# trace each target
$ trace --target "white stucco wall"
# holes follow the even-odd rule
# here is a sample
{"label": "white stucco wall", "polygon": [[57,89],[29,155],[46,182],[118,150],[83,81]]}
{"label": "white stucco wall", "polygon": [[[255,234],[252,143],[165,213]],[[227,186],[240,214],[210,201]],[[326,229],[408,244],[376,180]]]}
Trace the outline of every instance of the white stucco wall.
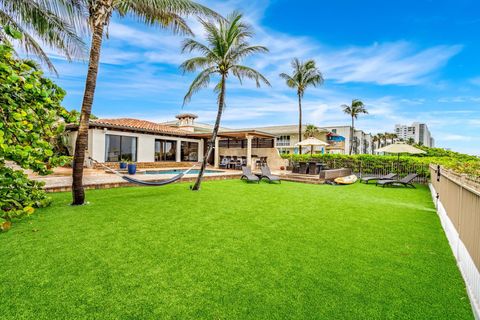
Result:
{"label": "white stucco wall", "polygon": [[[203,143],[201,139],[193,139],[181,137],[174,137],[158,135],[147,134],[118,131],[107,129],[89,129],[88,146],[86,154],[87,157],[91,156],[94,159],[100,162],[105,162],[105,146],[106,148],[105,137],[107,134],[133,137],[137,137],[137,162],[155,162],[155,140],[158,139],[177,141],[177,146],[180,146],[181,141],[195,142],[199,143],[199,161],[203,156]],[[72,132],[72,143],[75,144],[76,132]],[[180,156],[178,153],[177,157],[177,161],[180,162]]]}

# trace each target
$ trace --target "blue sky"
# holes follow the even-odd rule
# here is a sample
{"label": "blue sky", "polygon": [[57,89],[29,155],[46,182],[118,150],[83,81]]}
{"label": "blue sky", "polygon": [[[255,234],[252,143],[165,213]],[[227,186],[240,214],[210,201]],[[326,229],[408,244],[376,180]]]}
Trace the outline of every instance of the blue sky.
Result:
{"label": "blue sky", "polygon": [[[258,125],[293,124],[298,118],[295,91],[287,88],[277,74],[290,71],[290,60],[294,57],[315,59],[326,80],[324,86],[306,91],[304,106],[304,122],[322,126],[348,124],[349,118],[341,112],[340,105],[357,98],[365,102],[370,114],[359,119],[356,127],[372,133],[392,131],[395,123],[409,124],[414,121],[427,122],[438,146],[473,154],[480,154],[480,40],[478,34],[480,27],[480,2],[472,0],[443,1],[439,0],[367,1],[340,0],[334,1],[242,0],[208,1],[200,2],[225,15],[235,9],[243,11],[256,33],[252,43],[266,45],[271,53],[247,59],[246,63],[262,71],[272,83],[272,87],[256,88],[250,83],[240,84],[232,78],[228,84],[227,105],[222,124],[229,127],[250,127]],[[189,56],[180,54],[181,37],[164,30],[144,26],[132,20],[114,17],[109,29],[109,38],[105,40],[93,113],[100,117],[132,117],[155,121],[171,120],[178,112],[192,112],[198,114],[200,122],[213,122],[216,114],[216,97],[210,88],[197,95],[182,110],[182,100],[194,75],[182,75],[177,66]],[[55,62],[60,74],[56,81],[68,91],[64,106],[70,109],[80,109],[87,66],[83,62],[69,63],[56,56]],[[200,40],[203,35],[199,23],[192,18],[191,26]]]}

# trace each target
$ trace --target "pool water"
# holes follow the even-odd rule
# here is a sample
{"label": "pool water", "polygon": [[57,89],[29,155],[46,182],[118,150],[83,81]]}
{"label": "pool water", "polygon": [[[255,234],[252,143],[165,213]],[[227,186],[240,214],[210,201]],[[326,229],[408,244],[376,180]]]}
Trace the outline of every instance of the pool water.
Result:
{"label": "pool water", "polygon": [[[172,170],[149,170],[144,173],[146,174],[179,174],[187,171],[189,169],[174,169]],[[221,173],[225,171],[213,170],[204,170],[204,173]],[[188,172],[188,174],[198,174],[200,170],[198,169],[193,169]]]}

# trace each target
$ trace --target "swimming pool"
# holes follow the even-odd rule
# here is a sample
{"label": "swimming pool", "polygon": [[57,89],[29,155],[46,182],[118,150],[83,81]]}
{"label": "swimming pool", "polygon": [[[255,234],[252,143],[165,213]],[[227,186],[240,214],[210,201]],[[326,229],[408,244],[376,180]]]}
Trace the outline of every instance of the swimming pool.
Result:
{"label": "swimming pool", "polygon": [[[149,170],[145,171],[145,174],[177,174],[182,173],[187,171],[189,169],[173,169],[169,170]],[[225,171],[215,170],[210,170],[206,169],[205,171],[204,169],[204,173],[222,173]],[[198,174],[200,170],[198,169],[193,169],[188,172],[188,174]]]}

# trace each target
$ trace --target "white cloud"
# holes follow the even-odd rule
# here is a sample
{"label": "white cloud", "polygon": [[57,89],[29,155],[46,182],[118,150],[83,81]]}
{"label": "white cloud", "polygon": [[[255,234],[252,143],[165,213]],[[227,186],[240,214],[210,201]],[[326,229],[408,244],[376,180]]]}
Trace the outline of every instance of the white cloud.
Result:
{"label": "white cloud", "polygon": [[367,47],[354,47],[338,51],[332,49],[332,52],[319,56],[320,65],[323,66],[327,78],[332,78],[341,83],[352,82],[368,82],[383,85],[415,85],[423,83],[435,72],[445,65],[450,58],[459,53],[462,47],[458,45],[450,46],[441,45],[421,50],[416,50],[412,44],[407,42],[401,41],[402,42],[385,43],[381,44],[377,43]]}

